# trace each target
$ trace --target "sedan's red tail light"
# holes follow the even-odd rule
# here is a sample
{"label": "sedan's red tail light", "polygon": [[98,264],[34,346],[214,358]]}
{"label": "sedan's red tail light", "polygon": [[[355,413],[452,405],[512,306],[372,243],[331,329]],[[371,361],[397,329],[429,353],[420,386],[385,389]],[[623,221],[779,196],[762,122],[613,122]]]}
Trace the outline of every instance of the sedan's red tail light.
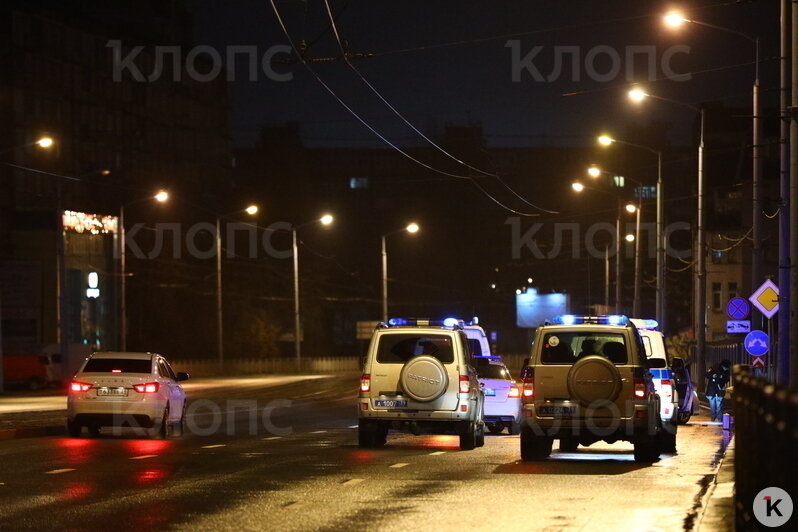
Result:
{"label": "sedan's red tail light", "polygon": [[518,387],[514,385],[509,388],[508,397],[511,398],[516,398],[520,397],[520,391]]}
{"label": "sedan's red tail light", "polygon": [[74,393],[82,393],[87,391],[92,388],[92,385],[90,384],[77,381],[72,381],[70,385],[70,391]]}
{"label": "sedan's red tail light", "polygon": [[138,384],[133,385],[134,390],[139,393],[157,393],[159,389],[159,383],[155,382],[150,383]]}
{"label": "sedan's red tail light", "polygon": [[363,374],[361,375],[360,384],[360,391],[363,392],[369,392],[370,390],[370,374]]}

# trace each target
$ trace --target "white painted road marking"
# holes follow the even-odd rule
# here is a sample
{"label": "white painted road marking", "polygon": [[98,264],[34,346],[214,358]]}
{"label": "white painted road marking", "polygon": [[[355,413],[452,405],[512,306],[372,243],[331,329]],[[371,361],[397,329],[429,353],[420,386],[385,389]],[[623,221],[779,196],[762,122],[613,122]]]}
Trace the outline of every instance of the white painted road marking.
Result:
{"label": "white painted road marking", "polygon": [[357,425],[350,425],[348,428],[352,429],[357,428],[359,428],[359,425],[355,424]]}
{"label": "white painted road marking", "polygon": [[393,468],[401,468],[409,465],[409,463],[397,463],[390,466],[388,467]]}
{"label": "white painted road marking", "polygon": [[446,453],[445,451],[434,451],[436,452],[431,452],[430,455],[434,456],[438,455],[442,455]]}
{"label": "white painted road marking", "polygon": [[346,481],[342,483],[342,485],[347,486],[355,485],[360,483],[364,481],[366,479],[358,478],[354,478]]}
{"label": "white painted road marking", "polygon": [[263,438],[263,441],[268,441],[277,440],[283,438],[280,436],[273,436],[271,437]]}
{"label": "white painted road marking", "polygon": [[311,432],[311,434],[318,434],[325,433],[328,431],[324,430],[319,430]]}
{"label": "white painted road marking", "polygon": [[217,444],[215,445],[211,445],[203,446],[200,448],[207,449],[211,449],[215,448],[224,447],[227,445],[225,444]]}
{"label": "white painted road marking", "polygon": [[44,474],[60,474],[75,471],[75,469],[71,469],[67,468],[68,469],[58,469],[49,471]]}
{"label": "white painted road marking", "polygon": [[158,456],[159,455],[140,455],[142,456],[137,456],[129,458],[132,460],[139,460],[151,458]]}

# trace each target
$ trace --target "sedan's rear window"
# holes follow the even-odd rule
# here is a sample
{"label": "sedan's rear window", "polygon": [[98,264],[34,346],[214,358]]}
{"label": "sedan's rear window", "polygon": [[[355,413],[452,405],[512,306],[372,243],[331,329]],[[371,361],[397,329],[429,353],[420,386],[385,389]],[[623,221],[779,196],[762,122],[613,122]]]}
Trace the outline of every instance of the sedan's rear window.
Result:
{"label": "sedan's rear window", "polygon": [[587,356],[594,355],[603,356],[617,365],[628,363],[628,352],[624,334],[609,333],[584,331],[586,332],[564,331],[544,335],[541,358],[542,364],[572,364],[578,360]]}
{"label": "sedan's rear window", "polygon": [[146,359],[102,358],[92,358],[87,363],[82,372],[93,373],[151,373],[151,360]]}
{"label": "sedan's rear window", "polygon": [[454,362],[454,352],[452,344],[452,337],[447,335],[392,334],[385,334],[380,337],[377,354],[378,363],[402,364],[417,356],[431,356],[446,364]]}
{"label": "sedan's rear window", "polygon": [[491,379],[512,380],[508,371],[504,366],[496,364],[477,364],[476,369],[478,377],[484,379]]}

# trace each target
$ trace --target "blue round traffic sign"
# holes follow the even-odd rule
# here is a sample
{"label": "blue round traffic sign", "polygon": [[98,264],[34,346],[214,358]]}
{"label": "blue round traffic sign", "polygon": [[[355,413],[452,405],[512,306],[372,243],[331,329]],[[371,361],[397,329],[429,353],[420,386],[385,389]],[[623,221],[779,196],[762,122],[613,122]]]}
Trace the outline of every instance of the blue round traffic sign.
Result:
{"label": "blue round traffic sign", "polygon": [[747,318],[751,310],[749,301],[741,297],[736,297],[729,300],[726,307],[726,312],[730,319],[735,320],[743,320]]}
{"label": "blue round traffic sign", "polygon": [[769,338],[767,334],[762,331],[756,330],[746,335],[744,342],[744,347],[748,353],[754,356],[764,356],[769,350]]}

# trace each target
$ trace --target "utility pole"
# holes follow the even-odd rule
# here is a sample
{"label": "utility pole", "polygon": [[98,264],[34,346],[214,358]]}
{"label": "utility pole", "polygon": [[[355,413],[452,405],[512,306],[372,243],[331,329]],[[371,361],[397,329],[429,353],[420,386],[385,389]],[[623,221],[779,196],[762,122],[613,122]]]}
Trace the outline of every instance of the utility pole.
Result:
{"label": "utility pole", "polygon": [[[755,78],[753,89],[753,135],[752,158],[753,163],[752,196],[753,211],[752,216],[752,246],[751,291],[756,290],[763,281],[762,219],[763,203],[763,163],[761,155],[762,133],[760,82],[760,48],[759,39],[757,36],[755,40],[756,52]],[[756,329],[761,328],[762,322],[762,315],[755,311]]]}
{"label": "utility pole", "polygon": [[2,341],[2,297],[0,293],[0,393],[4,393],[4,367]]}
{"label": "utility pole", "polygon": [[622,246],[621,225],[622,207],[620,199],[618,201],[618,210],[616,222],[616,247],[615,264],[616,268],[615,277],[615,314],[621,314],[621,289],[622,267]]}
{"label": "utility pole", "polygon": [[780,311],[778,315],[778,335],[777,382],[783,386],[788,386],[790,379],[790,302],[791,298],[790,267],[791,260],[790,251],[790,217],[791,205],[789,201],[790,189],[789,145],[790,124],[789,119],[789,97],[790,67],[788,61],[790,50],[790,0],[781,0],[781,8],[780,21],[781,25],[780,46],[780,192],[779,219],[779,262],[778,283],[780,295]]}
{"label": "utility pole", "polygon": [[[792,56],[790,138],[790,172],[789,205],[795,208],[790,208],[790,228],[798,228],[798,184],[798,121],[795,113],[798,108],[798,3],[792,3]],[[798,350],[794,344],[798,338],[798,298],[791,297],[789,302],[790,326],[790,388],[798,388]],[[790,235],[790,258],[798,257],[798,230],[791,230]],[[790,286],[798,286],[798,269],[792,260],[790,266]]]}
{"label": "utility pole", "polygon": [[705,187],[704,161],[705,141],[705,109],[702,105],[700,112],[700,135],[698,155],[698,177],[697,194],[698,198],[697,215],[697,256],[696,260],[697,270],[695,321],[696,351],[696,357],[697,377],[700,383],[700,387],[703,391],[704,375],[706,371],[705,349],[706,337],[706,244],[705,217],[705,203],[704,199]]}

